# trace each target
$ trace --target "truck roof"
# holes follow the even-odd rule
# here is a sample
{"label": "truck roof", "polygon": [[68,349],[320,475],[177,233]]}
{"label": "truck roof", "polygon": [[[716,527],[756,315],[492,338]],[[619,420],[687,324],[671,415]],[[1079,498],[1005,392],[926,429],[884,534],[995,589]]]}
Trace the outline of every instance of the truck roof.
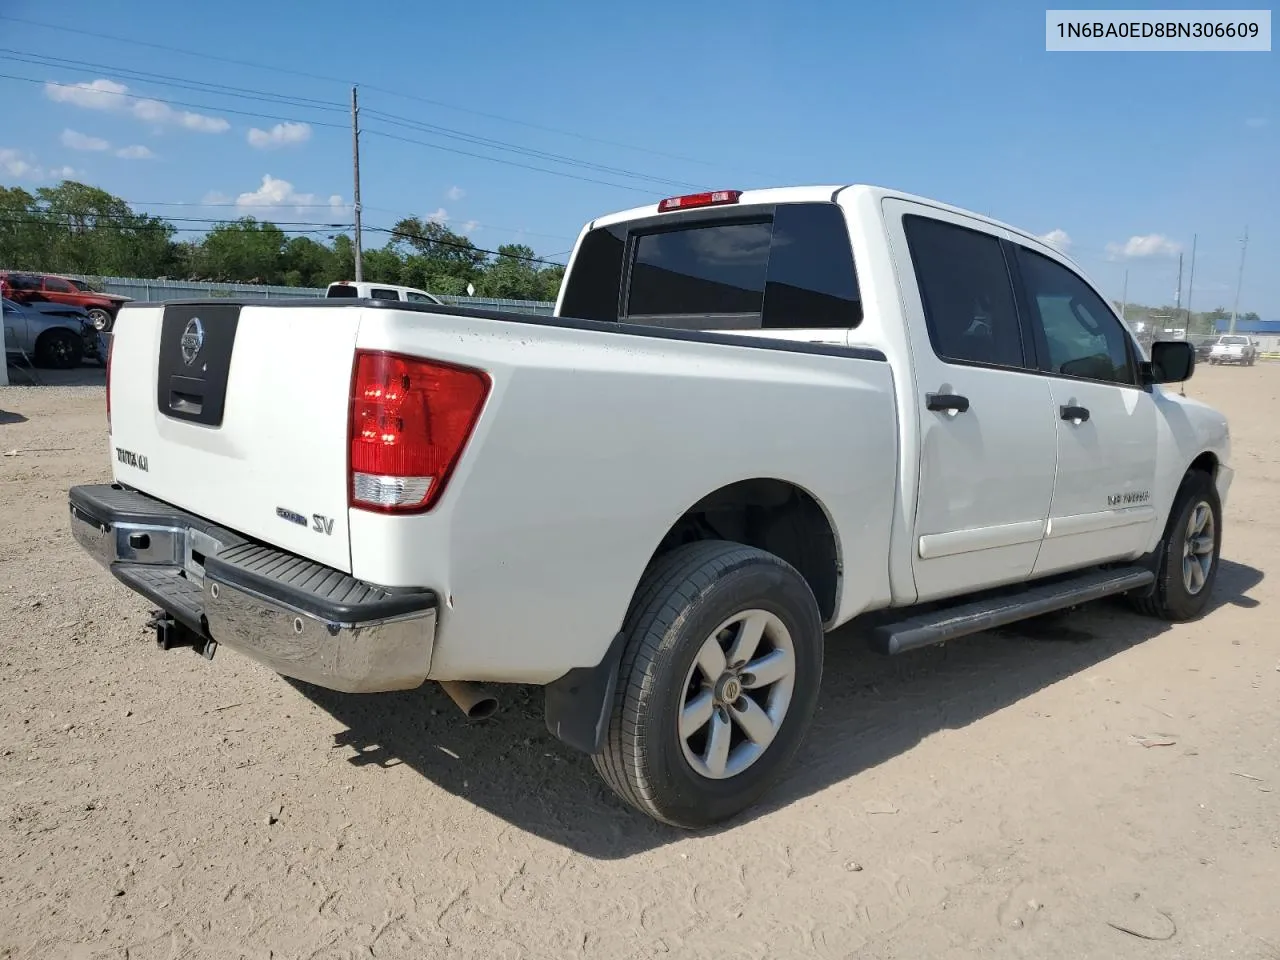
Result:
{"label": "truck roof", "polygon": [[[861,196],[875,203],[887,198],[897,199],[922,204],[981,221],[994,227],[1008,231],[1040,246],[1046,246],[1044,239],[1022,228],[958,206],[920,195],[875,185],[855,184],[814,185],[764,188],[743,191],[738,201],[740,205],[832,201],[839,194],[848,194],[851,198]],[[654,215],[658,204],[650,204],[599,217],[588,223],[584,230]],[[1055,254],[1074,262],[1070,255],[1054,247]]]}

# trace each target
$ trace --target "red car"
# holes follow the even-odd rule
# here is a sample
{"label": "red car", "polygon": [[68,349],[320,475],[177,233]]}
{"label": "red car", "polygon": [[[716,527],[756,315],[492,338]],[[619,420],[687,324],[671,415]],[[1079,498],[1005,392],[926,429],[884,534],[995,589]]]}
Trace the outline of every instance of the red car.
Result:
{"label": "red car", "polygon": [[86,310],[93,325],[99,332],[107,332],[111,329],[120,306],[133,298],[94,291],[83,281],[55,275],[14,271],[0,271],[0,292],[3,296],[20,303],[45,302],[60,303],[80,307]]}

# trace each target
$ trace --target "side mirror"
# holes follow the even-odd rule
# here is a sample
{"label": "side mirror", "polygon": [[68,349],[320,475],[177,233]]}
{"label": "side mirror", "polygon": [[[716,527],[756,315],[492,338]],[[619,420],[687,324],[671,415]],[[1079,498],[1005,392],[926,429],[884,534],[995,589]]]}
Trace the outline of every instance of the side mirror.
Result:
{"label": "side mirror", "polygon": [[1187,341],[1156,341],[1151,344],[1150,352],[1151,358],[1150,363],[1144,365],[1144,380],[1150,384],[1183,382],[1191,378],[1195,364],[1195,347]]}

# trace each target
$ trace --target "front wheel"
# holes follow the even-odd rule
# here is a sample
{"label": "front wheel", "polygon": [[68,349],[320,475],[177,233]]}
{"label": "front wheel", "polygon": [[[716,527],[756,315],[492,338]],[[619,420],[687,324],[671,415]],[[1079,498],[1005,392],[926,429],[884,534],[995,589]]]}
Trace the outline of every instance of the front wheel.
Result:
{"label": "front wheel", "polygon": [[1200,616],[1207,606],[1218,571],[1221,546],[1222,526],[1220,499],[1212,476],[1204,471],[1196,470],[1187,474],[1174,502],[1165,536],[1158,548],[1161,554],[1156,583],[1150,596],[1133,600],[1139,612],[1170,621],[1187,621]]}
{"label": "front wheel", "polygon": [[771,553],[726,541],[703,541],[681,546],[655,561],[642,579],[625,622],[626,644],[603,752],[593,759],[598,772],[619,797],[645,814],[678,827],[695,829],[726,820],[751,805],[779,779],[802,743],[815,710],[822,674],[823,626],[811,589],[795,569]]}

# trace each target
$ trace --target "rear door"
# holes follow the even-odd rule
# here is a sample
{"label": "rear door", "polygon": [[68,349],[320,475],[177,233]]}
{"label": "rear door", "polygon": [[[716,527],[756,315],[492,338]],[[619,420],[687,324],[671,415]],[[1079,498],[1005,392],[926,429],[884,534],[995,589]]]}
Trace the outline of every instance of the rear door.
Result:
{"label": "rear door", "polygon": [[242,306],[232,303],[165,304],[124,310],[115,328],[111,375],[111,436],[116,480],[238,532],[347,572],[350,568],[347,510],[348,407],[354,351],[361,310],[354,306]]}
{"label": "rear door", "polygon": [[1026,579],[1031,575],[1044,533],[1053,492],[1056,455],[1056,425],[1048,382],[1035,370],[1028,328],[1018,309],[1004,236],[984,223],[922,204],[887,198],[884,202],[886,227],[898,274],[907,323],[918,415],[919,467],[913,541],[913,568],[920,602],[960,594],[979,588]]}
{"label": "rear door", "polygon": [[75,286],[65,279],[54,277],[44,277],[42,283],[42,293],[48,301],[71,305],[79,305],[82,296]]}

